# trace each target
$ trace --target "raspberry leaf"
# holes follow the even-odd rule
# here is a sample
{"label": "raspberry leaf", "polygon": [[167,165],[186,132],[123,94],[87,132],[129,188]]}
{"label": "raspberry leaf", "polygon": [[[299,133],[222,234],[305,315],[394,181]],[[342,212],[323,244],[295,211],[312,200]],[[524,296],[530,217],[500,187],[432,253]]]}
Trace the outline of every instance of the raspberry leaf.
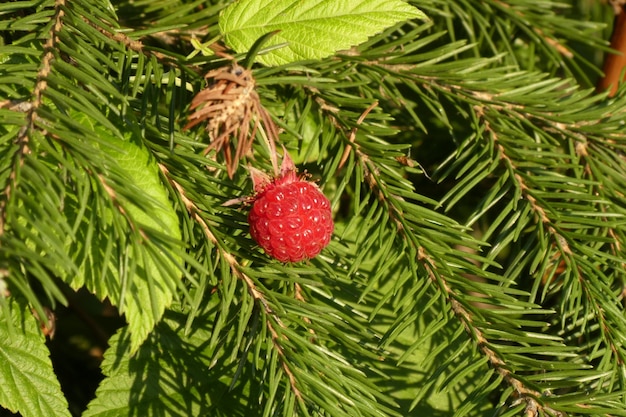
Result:
{"label": "raspberry leaf", "polygon": [[411,19],[426,19],[425,14],[416,8],[400,0],[352,0],[338,1],[316,0],[239,0],[223,10],[220,18],[219,25],[228,46],[240,53],[248,52],[260,37],[270,32],[280,31],[267,41],[266,47],[287,44],[285,46],[257,56],[257,61],[268,66],[275,66],[303,60],[320,59],[330,56],[340,50],[346,49],[364,42],[370,37],[397,23]]}
{"label": "raspberry leaf", "polygon": [[95,152],[100,151],[102,159],[110,166],[110,172],[101,177],[102,184],[108,194],[109,205],[83,208],[68,201],[66,210],[67,216],[76,222],[81,219],[74,239],[68,238],[67,252],[76,258],[80,273],[65,275],[64,280],[74,288],[86,287],[99,298],[107,297],[124,313],[129,326],[132,351],[136,350],[160,319],[165,309],[171,304],[177,281],[181,275],[176,266],[181,258],[177,243],[181,238],[177,214],[169,201],[167,192],[160,179],[158,166],[147,149],[141,145],[138,132],[127,131],[122,138],[82,115],[76,114],[73,118],[95,133]]}
{"label": "raspberry leaf", "polygon": [[51,363],[48,349],[45,344],[45,340],[36,320],[25,304],[17,302],[14,298],[10,298],[1,303],[0,314],[0,387],[0,406],[6,408],[15,413],[19,412],[24,417],[69,417],[68,405],[62,392]]}
{"label": "raspberry leaf", "polygon": [[[197,328],[186,337],[182,332],[185,316],[166,312],[166,318],[158,324],[156,329],[132,357],[130,335],[127,329],[122,329],[110,339],[110,347],[106,352],[101,367],[105,378],[98,388],[95,399],[91,401],[82,417],[157,416],[207,416],[212,414],[208,411],[211,407],[211,394],[215,395],[226,389],[216,380],[213,384],[204,382],[211,373],[210,352],[206,352],[201,348],[212,335],[206,328]],[[134,392],[141,389],[141,396]],[[179,389],[182,385],[189,389]]]}

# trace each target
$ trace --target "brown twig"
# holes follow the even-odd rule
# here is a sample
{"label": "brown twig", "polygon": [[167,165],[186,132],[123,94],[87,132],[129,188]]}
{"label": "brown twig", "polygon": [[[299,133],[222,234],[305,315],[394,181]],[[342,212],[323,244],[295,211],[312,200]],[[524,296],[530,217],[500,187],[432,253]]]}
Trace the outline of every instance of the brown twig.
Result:
{"label": "brown twig", "polygon": [[83,18],[83,21],[91,26],[107,37],[123,45],[130,50],[144,55],[147,57],[153,57],[162,63],[169,64],[176,62],[176,59],[158,51],[146,49],[141,41],[135,40],[131,38],[123,32],[111,32],[95,24],[89,20]]}
{"label": "brown twig", "polygon": [[[295,283],[294,286],[294,290],[295,294],[294,295],[295,299],[303,303],[307,303],[302,293],[302,289],[299,283]],[[312,327],[308,327],[308,331],[312,336],[310,342],[311,340],[312,344],[317,336],[315,331]],[[304,316],[302,320],[310,326],[312,323],[311,319],[308,317]]]}
{"label": "brown twig", "polygon": [[374,108],[378,106],[378,101],[375,101],[366,109],[364,111],[361,115],[357,121],[356,125],[351,131],[349,137],[349,142],[351,146],[347,146],[342,156],[337,169],[339,170],[343,167],[349,156],[351,149],[356,146],[355,144],[356,134],[358,130],[358,126],[360,126],[363,122],[367,116]]}
{"label": "brown twig", "polygon": [[609,91],[609,96],[613,96],[617,91],[620,84],[626,76],[623,69],[626,68],[626,9],[623,1],[611,1],[616,14],[614,21],[613,31],[611,37],[610,46],[615,52],[606,53],[603,69],[604,75],[598,82],[597,89],[600,92]]}

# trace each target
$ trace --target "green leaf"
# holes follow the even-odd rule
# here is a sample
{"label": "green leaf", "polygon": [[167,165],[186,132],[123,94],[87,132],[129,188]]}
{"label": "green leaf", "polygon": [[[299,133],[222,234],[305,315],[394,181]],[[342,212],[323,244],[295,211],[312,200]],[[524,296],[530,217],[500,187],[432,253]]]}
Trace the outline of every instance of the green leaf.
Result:
{"label": "green leaf", "polygon": [[164,416],[200,416],[217,415],[216,411],[209,413],[213,406],[212,402],[228,391],[228,387],[217,380],[210,381],[211,376],[216,374],[211,368],[211,357],[203,350],[207,340],[211,340],[211,334],[208,328],[198,328],[189,336],[181,335],[185,316],[168,312],[166,318],[157,326],[156,330],[131,358],[128,328],[124,328],[110,339],[110,348],[106,351],[102,367],[105,378],[98,388],[95,399],[91,401],[82,417]]}
{"label": "green leaf", "polygon": [[[145,193],[146,199],[150,199],[157,209],[147,211],[139,206],[129,205],[129,211],[137,223],[145,227],[151,227],[169,234],[172,238],[181,239],[180,231],[177,216],[169,201],[168,196],[160,180],[158,167],[146,149],[131,142],[118,142],[121,151],[109,150],[109,153],[115,157],[122,168],[128,173],[130,178],[135,181],[135,185]],[[131,350],[134,351],[144,340],[172,301],[174,288],[169,284],[168,274],[155,263],[152,257],[147,256],[143,262],[141,258],[136,260],[141,268],[136,268],[136,275],[132,279],[131,288],[124,299],[123,306],[129,326],[131,337]],[[172,261],[163,260],[173,268]],[[180,263],[180,256],[176,256],[175,261]]]}
{"label": "green leaf", "polygon": [[[112,167],[108,178],[103,179],[115,204],[92,207],[68,207],[68,217],[76,218],[78,212],[84,211],[83,221],[77,232],[77,237],[68,244],[70,254],[75,253],[78,259],[80,274],[64,278],[74,288],[85,286],[100,298],[108,297],[125,315],[129,325],[132,351],[136,350],[145,339],[172,301],[177,281],[181,275],[176,268],[181,259],[180,252],[173,251],[181,237],[178,217],[169,200],[167,192],[160,179],[158,166],[149,151],[139,142],[137,133],[129,132],[121,139],[83,116],[77,114],[76,118],[95,132],[99,141],[94,151],[101,151],[102,157]],[[131,224],[116,227],[116,222],[120,220],[120,214],[127,216]],[[128,233],[131,228],[136,233]]]}
{"label": "green leaf", "polygon": [[141,190],[149,208],[141,207],[133,204],[129,205],[128,210],[135,221],[141,225],[165,232],[175,239],[181,239],[178,217],[169,200],[167,192],[160,179],[158,166],[147,149],[135,140],[126,141],[117,139],[111,136],[107,138],[111,144],[111,148],[102,148],[106,153],[114,158],[122,169],[126,172],[137,188]]}
{"label": "green leaf", "polygon": [[270,67],[303,60],[321,59],[331,55],[340,50],[348,49],[365,41],[370,37],[397,23],[414,18],[426,19],[425,14],[416,8],[400,0],[355,0],[337,1],[315,0],[239,0],[222,11],[220,18],[219,25],[228,46],[240,53],[247,52],[261,36],[274,31],[280,31],[267,42],[267,47],[283,44],[287,45],[256,57],[258,61]]}
{"label": "green leaf", "polygon": [[24,304],[18,302],[13,299],[8,299],[2,306],[0,310],[0,387],[0,406],[6,408],[15,413],[19,412],[24,417],[33,417],[70,416],[67,402],[62,392],[51,363],[48,350],[45,344],[45,339],[33,315]]}

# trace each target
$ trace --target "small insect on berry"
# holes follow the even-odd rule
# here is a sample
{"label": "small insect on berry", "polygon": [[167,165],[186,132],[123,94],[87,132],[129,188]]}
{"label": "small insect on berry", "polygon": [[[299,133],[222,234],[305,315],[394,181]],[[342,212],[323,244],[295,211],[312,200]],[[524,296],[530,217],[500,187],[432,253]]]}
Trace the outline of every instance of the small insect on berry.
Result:
{"label": "small insect on berry", "polygon": [[251,236],[264,250],[268,255],[282,262],[297,262],[315,257],[329,243],[334,227],[330,203],[315,183],[308,181],[303,177],[297,175],[296,169],[289,155],[285,152],[279,175],[272,179],[261,171],[251,168],[252,177],[256,194],[252,199],[252,207],[248,216]]}

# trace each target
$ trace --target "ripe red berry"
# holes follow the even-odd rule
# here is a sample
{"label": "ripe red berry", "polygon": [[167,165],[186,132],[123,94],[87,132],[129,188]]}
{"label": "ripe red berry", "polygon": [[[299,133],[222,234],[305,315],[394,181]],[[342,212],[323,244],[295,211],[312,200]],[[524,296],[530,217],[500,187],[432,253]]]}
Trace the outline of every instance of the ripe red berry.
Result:
{"label": "ripe red berry", "polygon": [[255,169],[251,170],[256,193],[248,218],[251,236],[264,250],[268,255],[282,262],[297,262],[315,257],[329,243],[334,227],[329,200],[325,197],[316,184],[298,176],[294,164],[286,152],[279,176],[272,180],[265,174]]}

